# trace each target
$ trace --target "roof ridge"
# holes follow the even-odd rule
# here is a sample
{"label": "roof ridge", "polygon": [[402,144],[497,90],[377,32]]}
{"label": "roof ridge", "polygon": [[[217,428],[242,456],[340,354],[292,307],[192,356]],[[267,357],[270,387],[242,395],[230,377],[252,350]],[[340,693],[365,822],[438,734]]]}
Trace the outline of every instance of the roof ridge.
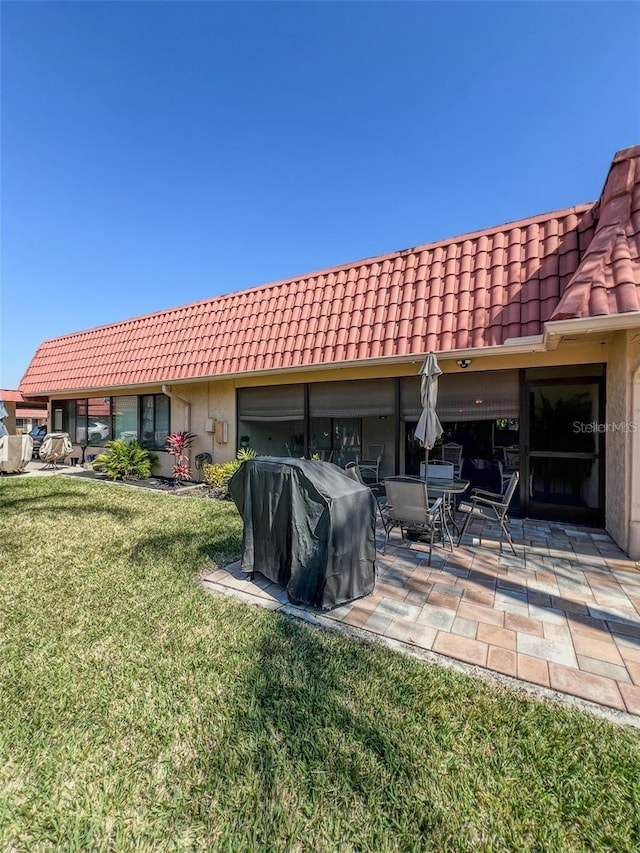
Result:
{"label": "roof ridge", "polygon": [[[598,212],[598,220],[594,234],[552,315],[551,320],[562,320],[585,316],[595,316],[620,312],[619,297],[625,311],[638,310],[640,299],[638,291],[640,282],[637,248],[638,234],[632,223],[633,194],[640,175],[640,145],[617,153],[607,175],[601,194],[596,205]],[[615,255],[616,265],[611,262]]]}
{"label": "roof ridge", "polygon": [[538,214],[522,219],[512,220],[489,227],[386,253],[370,256],[260,284],[245,288],[170,307],[78,331],[68,333],[44,340],[41,345],[88,335],[104,329],[109,329],[132,324],[166,314],[173,314],[179,311],[193,308],[277,287],[299,281],[316,278],[321,275],[344,271],[364,265],[382,262],[386,260],[454,244],[504,231],[574,214],[581,214],[592,208],[595,202],[588,202],[561,209]]}

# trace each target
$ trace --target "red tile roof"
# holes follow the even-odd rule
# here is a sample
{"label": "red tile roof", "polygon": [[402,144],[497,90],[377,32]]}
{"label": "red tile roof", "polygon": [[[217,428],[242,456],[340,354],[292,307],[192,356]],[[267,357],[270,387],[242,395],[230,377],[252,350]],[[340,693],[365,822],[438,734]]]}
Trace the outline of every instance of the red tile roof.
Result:
{"label": "red tile roof", "polygon": [[[638,271],[638,189],[636,169],[640,147],[617,154],[599,203],[576,207],[250,289],[43,342],[20,383],[24,394],[118,387],[361,360],[500,345],[510,338],[540,334],[546,320],[639,309],[640,275]],[[599,272],[593,286],[602,293],[589,291],[589,276]]]}
{"label": "red tile roof", "polygon": [[47,408],[27,408],[18,406],[16,409],[16,417],[21,418],[42,419],[47,417]]}
{"label": "red tile roof", "polygon": [[14,402],[18,403],[23,402],[23,395],[20,391],[16,390],[0,389],[0,401],[7,402]]}
{"label": "red tile roof", "polygon": [[598,218],[595,234],[551,319],[556,320],[623,313],[640,310],[640,145],[617,153],[614,159],[600,201],[593,212]]}

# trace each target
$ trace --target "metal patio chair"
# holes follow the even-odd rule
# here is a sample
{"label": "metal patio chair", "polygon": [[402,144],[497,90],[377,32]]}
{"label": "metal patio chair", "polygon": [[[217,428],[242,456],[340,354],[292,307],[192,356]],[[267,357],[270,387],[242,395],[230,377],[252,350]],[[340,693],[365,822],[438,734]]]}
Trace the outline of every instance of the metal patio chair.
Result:
{"label": "metal patio chair", "polygon": [[366,445],[366,455],[364,459],[358,456],[356,460],[361,474],[370,474],[374,479],[378,483],[380,478],[379,473],[384,451],[384,443],[374,443]]}
{"label": "metal patio chair", "polygon": [[444,538],[446,528],[445,523],[442,497],[430,502],[424,482],[404,480],[400,478],[387,478],[384,482],[387,498],[387,519],[386,534],[383,550],[384,554],[392,528],[399,526],[403,535],[405,530],[411,530],[429,534],[429,552],[428,565],[431,565],[434,535],[437,531]]}
{"label": "metal patio chair", "polygon": [[460,477],[462,465],[463,445],[451,442],[442,445],[441,451],[442,453],[442,460],[449,463],[452,463],[454,467],[454,474],[456,477]]}
{"label": "metal patio chair", "polygon": [[[515,470],[512,474],[505,492],[501,494],[479,489],[474,489],[470,501],[462,501],[458,507],[458,511],[466,514],[466,518],[460,532],[458,543],[459,545],[472,519],[478,519],[488,522],[497,522],[501,529],[500,546],[502,550],[502,541],[506,537],[514,554],[516,553],[511,535],[508,526],[508,509],[517,487],[519,479],[519,472]],[[482,535],[480,534],[480,545],[482,545]]]}
{"label": "metal patio chair", "polygon": [[386,535],[387,529],[387,520],[385,516],[387,508],[387,502],[386,491],[383,483],[368,483],[364,481],[360,472],[359,467],[356,462],[348,462],[344,469],[345,473],[352,479],[370,489],[375,499],[383,528]]}
{"label": "metal patio chair", "polygon": [[519,469],[520,461],[520,449],[519,445],[512,445],[503,448],[503,462],[505,471],[509,473]]}

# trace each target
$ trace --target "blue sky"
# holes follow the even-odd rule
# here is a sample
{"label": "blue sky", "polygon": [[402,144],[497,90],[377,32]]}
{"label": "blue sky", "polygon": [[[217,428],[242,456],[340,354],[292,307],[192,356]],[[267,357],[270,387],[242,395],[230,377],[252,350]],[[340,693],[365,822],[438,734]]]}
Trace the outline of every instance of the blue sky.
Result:
{"label": "blue sky", "polygon": [[640,5],[633,3],[374,3],[4,2],[0,8],[2,30],[0,387],[15,388],[41,340],[169,307],[594,199],[600,192],[614,151],[640,142]]}

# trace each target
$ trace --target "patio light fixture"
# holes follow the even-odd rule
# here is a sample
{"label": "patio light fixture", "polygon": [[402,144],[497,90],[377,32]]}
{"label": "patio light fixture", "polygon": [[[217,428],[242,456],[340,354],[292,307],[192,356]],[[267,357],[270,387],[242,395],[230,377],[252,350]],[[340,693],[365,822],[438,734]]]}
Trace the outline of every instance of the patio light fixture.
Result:
{"label": "patio light fixture", "polygon": [[465,369],[471,364],[471,359],[459,359],[458,358],[457,363],[460,368]]}

